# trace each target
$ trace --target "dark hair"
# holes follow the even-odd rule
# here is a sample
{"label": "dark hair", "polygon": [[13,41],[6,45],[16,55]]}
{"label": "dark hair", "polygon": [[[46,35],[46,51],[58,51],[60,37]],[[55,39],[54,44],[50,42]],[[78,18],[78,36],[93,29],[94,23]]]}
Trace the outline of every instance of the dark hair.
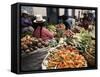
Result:
{"label": "dark hair", "polygon": [[45,22],[40,22],[42,23],[34,23],[34,27],[33,25],[34,29],[35,30],[38,26],[42,27],[45,26]]}

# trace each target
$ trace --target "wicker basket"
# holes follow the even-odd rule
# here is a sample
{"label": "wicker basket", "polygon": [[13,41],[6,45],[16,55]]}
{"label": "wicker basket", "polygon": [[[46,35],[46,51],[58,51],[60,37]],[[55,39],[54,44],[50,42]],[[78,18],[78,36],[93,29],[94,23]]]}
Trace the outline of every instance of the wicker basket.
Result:
{"label": "wicker basket", "polygon": [[84,56],[88,63],[88,66],[93,67],[91,66],[95,66],[95,57],[90,54],[90,53],[86,51],[81,54]]}

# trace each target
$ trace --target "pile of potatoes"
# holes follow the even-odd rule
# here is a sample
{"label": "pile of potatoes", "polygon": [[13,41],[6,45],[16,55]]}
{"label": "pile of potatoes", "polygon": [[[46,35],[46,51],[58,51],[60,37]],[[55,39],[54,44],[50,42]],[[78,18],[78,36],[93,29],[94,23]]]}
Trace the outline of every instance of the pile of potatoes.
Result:
{"label": "pile of potatoes", "polygon": [[21,50],[27,53],[31,52],[40,48],[48,47],[49,45],[49,43],[44,41],[40,38],[36,38],[32,36],[28,35],[27,35],[21,38]]}

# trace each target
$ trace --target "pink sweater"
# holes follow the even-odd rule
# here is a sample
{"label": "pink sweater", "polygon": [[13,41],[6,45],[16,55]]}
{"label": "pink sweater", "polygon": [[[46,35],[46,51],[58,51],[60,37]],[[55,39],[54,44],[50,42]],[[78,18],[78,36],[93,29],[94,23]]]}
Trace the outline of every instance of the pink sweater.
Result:
{"label": "pink sweater", "polygon": [[41,32],[41,37],[40,36],[40,30],[41,28],[39,27],[33,32],[33,36],[39,38],[43,38],[42,39],[45,41],[49,40],[53,38],[53,33],[52,33],[47,29],[44,27],[43,26]]}

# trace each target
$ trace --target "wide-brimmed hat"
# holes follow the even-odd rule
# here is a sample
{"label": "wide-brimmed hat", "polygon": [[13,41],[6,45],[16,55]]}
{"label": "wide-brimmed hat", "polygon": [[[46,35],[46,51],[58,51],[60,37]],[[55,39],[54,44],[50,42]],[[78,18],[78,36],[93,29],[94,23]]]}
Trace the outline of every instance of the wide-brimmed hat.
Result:
{"label": "wide-brimmed hat", "polygon": [[36,15],[36,19],[33,21],[34,23],[45,22],[47,20],[43,19],[44,18],[40,15]]}
{"label": "wide-brimmed hat", "polygon": [[27,14],[29,14],[28,11],[24,10],[22,10],[22,13]]}

